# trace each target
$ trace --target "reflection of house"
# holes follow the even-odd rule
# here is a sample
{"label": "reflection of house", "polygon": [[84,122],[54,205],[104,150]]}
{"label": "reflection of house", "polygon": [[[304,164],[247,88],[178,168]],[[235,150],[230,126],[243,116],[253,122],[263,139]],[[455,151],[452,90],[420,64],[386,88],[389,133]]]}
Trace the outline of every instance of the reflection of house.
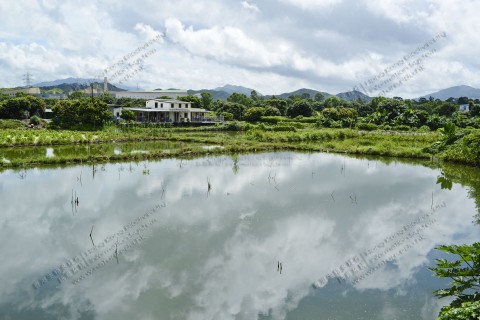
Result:
{"label": "reflection of house", "polygon": [[168,97],[174,99],[179,98],[177,97],[188,96],[187,91],[183,90],[155,90],[153,91],[124,91],[110,92],[117,98],[125,98],[148,99],[156,99],[160,97]]}
{"label": "reflection of house", "polygon": [[191,103],[177,100],[161,99],[154,99],[146,101],[146,108],[128,108],[116,107],[113,111],[115,117],[121,117],[121,112],[123,109],[135,112],[137,122],[153,122],[162,123],[166,122],[177,123],[184,123],[188,122],[193,123],[198,123],[207,122],[205,115],[210,112],[204,109],[196,108],[192,108]]}
{"label": "reflection of house", "polygon": [[459,105],[459,111],[464,112],[469,112],[469,104],[463,104]]}

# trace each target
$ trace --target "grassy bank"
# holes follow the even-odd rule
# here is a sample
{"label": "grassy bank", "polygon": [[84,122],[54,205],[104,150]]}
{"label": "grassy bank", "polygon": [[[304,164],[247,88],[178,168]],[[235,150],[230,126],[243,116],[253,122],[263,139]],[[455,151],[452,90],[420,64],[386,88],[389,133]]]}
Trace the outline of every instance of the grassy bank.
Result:
{"label": "grassy bank", "polygon": [[[100,162],[124,160],[134,160],[197,156],[223,153],[228,154],[247,152],[288,150],[297,151],[317,151],[415,158],[428,158],[432,156],[422,150],[438,140],[437,133],[413,133],[382,131],[362,131],[351,129],[323,129],[307,128],[282,131],[278,131],[276,126],[250,125],[242,131],[225,131],[232,128],[228,126],[208,128],[119,128],[111,127],[101,131],[92,132],[6,129],[0,131],[0,167],[16,167],[28,164],[55,164],[85,162]],[[181,143],[177,148],[158,148],[160,141],[165,141]],[[69,151],[61,151],[59,145],[84,145],[85,149],[79,148]],[[115,146],[125,149],[125,141],[131,144],[130,151],[114,153]],[[55,156],[49,156],[45,150],[48,145],[53,148]],[[149,145],[141,145],[147,141],[159,141]],[[130,152],[135,149],[142,150],[141,153]],[[222,148],[204,148],[213,145]],[[40,146],[44,146],[40,152],[35,152]],[[95,149],[93,153],[87,146]],[[35,146],[30,148],[24,146]]]}

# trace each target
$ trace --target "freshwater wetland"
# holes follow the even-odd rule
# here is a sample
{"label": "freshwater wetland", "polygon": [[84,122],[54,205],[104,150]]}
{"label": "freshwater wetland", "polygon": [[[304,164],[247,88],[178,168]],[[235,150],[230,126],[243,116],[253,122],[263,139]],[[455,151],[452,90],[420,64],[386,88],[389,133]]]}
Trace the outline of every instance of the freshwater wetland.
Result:
{"label": "freshwater wetland", "polygon": [[[311,319],[320,316],[324,319],[436,319],[441,306],[451,303],[448,299],[439,300],[431,292],[447,285],[448,281],[434,277],[429,269],[442,254],[435,249],[438,245],[470,243],[478,240],[478,188],[480,176],[476,168],[452,165],[444,166],[430,160],[407,160],[312,152],[259,152],[230,155],[210,155],[192,158],[125,161],[114,163],[45,165],[21,168],[5,168],[0,174],[0,200],[3,218],[0,236],[4,261],[1,265],[0,313],[11,319],[40,319],[61,318],[88,319],[149,319],[158,316],[174,319]],[[114,153],[139,153],[148,149],[173,150],[179,147],[178,142],[156,142],[155,148],[146,142],[138,145],[90,146],[92,154],[97,146]],[[86,145],[39,147],[38,156],[47,155],[51,147],[53,157],[64,152],[85,153]],[[35,157],[36,152],[29,148],[17,151]]]}

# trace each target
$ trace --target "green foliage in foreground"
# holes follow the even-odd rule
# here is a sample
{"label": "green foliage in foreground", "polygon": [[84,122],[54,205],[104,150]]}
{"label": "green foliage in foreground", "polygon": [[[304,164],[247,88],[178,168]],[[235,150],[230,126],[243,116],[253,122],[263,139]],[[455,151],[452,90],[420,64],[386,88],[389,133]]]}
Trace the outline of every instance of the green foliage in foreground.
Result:
{"label": "green foliage in foreground", "polygon": [[459,319],[463,319],[467,320],[480,318],[480,243],[475,243],[471,245],[461,245],[441,246],[437,249],[441,251],[459,256],[459,259],[453,262],[443,259],[436,259],[437,266],[431,269],[436,276],[442,278],[448,278],[453,280],[450,284],[448,288],[437,290],[434,293],[439,297],[453,297],[457,298],[449,306],[443,307],[438,318],[442,320]]}
{"label": "green foliage in foreground", "polygon": [[457,130],[454,124],[450,123],[446,123],[444,128],[439,130],[441,139],[422,151],[436,155],[445,160],[479,166],[480,164],[480,129],[469,129]]}
{"label": "green foliage in foreground", "polygon": [[447,306],[443,307],[438,319],[436,320],[475,320],[480,319],[480,301],[469,301],[461,303],[459,306]]}
{"label": "green foliage in foreground", "polygon": [[0,129],[22,129],[26,126],[20,121],[18,120],[12,120],[8,119],[2,120],[0,118]]}

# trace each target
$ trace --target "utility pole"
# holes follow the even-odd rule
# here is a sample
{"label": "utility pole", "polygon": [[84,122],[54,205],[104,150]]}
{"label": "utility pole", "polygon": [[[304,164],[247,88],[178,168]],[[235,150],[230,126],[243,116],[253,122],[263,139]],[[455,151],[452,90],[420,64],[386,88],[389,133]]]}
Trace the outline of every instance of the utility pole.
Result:
{"label": "utility pole", "polygon": [[23,80],[25,84],[26,88],[30,88],[31,87],[31,83],[32,77],[30,73],[28,72],[23,76]]}

